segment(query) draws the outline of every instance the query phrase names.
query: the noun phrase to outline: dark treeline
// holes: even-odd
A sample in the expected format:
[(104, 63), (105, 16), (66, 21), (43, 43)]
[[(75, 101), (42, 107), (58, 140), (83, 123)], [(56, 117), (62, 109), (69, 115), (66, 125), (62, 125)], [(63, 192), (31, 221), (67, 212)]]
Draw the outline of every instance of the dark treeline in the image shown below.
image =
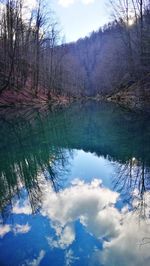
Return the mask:
[(138, 80), (146, 76), (150, 71), (150, 5), (149, 0), (125, 0), (116, 0), (115, 4), (112, 2), (114, 17), (113, 21), (96, 32), (92, 32), (89, 37), (78, 40), (77, 42), (64, 45), (60, 44), (59, 33), (56, 22), (53, 17), (52, 12), (47, 12), (47, 5), (41, 0), (37, 0), (36, 4), (30, 11), (25, 9), (23, 0), (0, 0), (0, 11), (0, 94), (7, 89), (14, 89), (29, 88), (35, 96), (42, 89), (50, 100), (52, 94), (58, 94), (80, 96), (92, 96), (98, 94), (103, 94), (112, 92), (124, 84)]

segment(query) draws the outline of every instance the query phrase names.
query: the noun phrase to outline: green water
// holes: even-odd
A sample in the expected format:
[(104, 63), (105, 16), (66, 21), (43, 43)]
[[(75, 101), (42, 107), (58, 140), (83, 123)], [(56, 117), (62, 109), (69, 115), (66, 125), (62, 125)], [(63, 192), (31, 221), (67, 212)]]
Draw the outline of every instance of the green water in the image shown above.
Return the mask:
[[(128, 111), (110, 103), (98, 103), (89, 101), (81, 104), (74, 103), (69, 107), (51, 111), (47, 108), (40, 109), (6, 109), (0, 110), (0, 208), (1, 212), (0, 247), (3, 251), (0, 255), (1, 265), (94, 265), (137, 266), (150, 264), (150, 259), (147, 251), (149, 245), (147, 240), (149, 236), (149, 206), (145, 198), (149, 196), (150, 182), (150, 123), (149, 116)], [(119, 196), (119, 200), (109, 203), (110, 207), (113, 203), (117, 218), (125, 209), (129, 209), (123, 220), (136, 209), (138, 214), (135, 221), (142, 219), (148, 221), (145, 229), (141, 229), (141, 239), (136, 241), (146, 241), (141, 256), (143, 260), (138, 257), (137, 253), (129, 254), (126, 246), (130, 243), (135, 241), (135, 235), (131, 236), (123, 242), (122, 250), (128, 259), (122, 262), (123, 256), (119, 249), (105, 251), (104, 241), (111, 246), (113, 233), (97, 237), (84, 217), (85, 221), (81, 221), (85, 213), (84, 209), (75, 221), (77, 229), (78, 239), (73, 241), (71, 247), (55, 244), (47, 246), (44, 239), (52, 239), (53, 233), (51, 237), (47, 237), (48, 232), (53, 231), (54, 225), (50, 229), (48, 224), (49, 212), (42, 212), (43, 200), (47, 192), (40, 183), (48, 182), (52, 190), (52, 199), (54, 194), (62, 196), (63, 191), (71, 189), (71, 184), (77, 182), (78, 190), (83, 186), (93, 188), (93, 181), (97, 185), (96, 180), (102, 180), (103, 186)], [(28, 233), (17, 236), (19, 224), (25, 224), (33, 229)], [(16, 212), (12, 210), (16, 204), (21, 208), (28, 199), (28, 206), (32, 211)], [(11, 244), (15, 240), (14, 248), (22, 247), (18, 256), (14, 256), (14, 250)], [(50, 215), (51, 222), (61, 223), (59, 219)], [(62, 225), (63, 231), (68, 225), (74, 218), (68, 218), (67, 223)], [(33, 250), (29, 252), (27, 245), (31, 241)], [(84, 227), (88, 228), (87, 232), (81, 233)], [(40, 247), (34, 244), (38, 241), (42, 243)], [(78, 250), (85, 248), (85, 255)], [(34, 264), (34, 259), (39, 258), (38, 264)], [(12, 262), (8, 262), (8, 256), (12, 257)], [(44, 223), (46, 225), (42, 228), (38, 225)], [(112, 225), (110, 224), (107, 231), (111, 230)], [(84, 244), (84, 238), (90, 246)], [(78, 204), (82, 206), (83, 198)], [(61, 205), (66, 209), (62, 199)], [(107, 258), (112, 257), (112, 262)], [(83, 184), (79, 186), (79, 180)], [(101, 250), (100, 254), (95, 252)], [(111, 257), (109, 251), (113, 253)], [(60, 235), (56, 233), (55, 237)], [(104, 255), (101, 254), (104, 249)]]

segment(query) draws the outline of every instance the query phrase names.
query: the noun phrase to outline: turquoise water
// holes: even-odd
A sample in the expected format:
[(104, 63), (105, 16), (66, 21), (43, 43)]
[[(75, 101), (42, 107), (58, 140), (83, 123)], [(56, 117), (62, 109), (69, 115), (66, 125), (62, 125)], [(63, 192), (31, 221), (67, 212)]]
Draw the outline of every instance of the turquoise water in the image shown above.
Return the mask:
[(148, 116), (127, 111), (112, 104), (89, 102), (82, 104), (73, 104), (69, 107), (56, 110), (43, 109), (39, 110), (22, 109), (0, 110), (0, 245), (0, 265), (11, 266), (25, 265), (38, 266), (56, 265), (61, 266), (79, 265), (110, 266), (135, 266), (150, 265), (150, 257), (149, 253), (150, 243), (150, 167), (150, 122)]

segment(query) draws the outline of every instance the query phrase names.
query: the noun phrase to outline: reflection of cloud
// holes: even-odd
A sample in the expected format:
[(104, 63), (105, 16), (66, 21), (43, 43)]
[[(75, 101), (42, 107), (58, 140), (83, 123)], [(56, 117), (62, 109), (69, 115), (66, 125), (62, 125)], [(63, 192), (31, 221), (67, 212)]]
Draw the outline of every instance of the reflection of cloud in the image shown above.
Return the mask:
[(142, 240), (148, 236), (150, 236), (150, 227), (142, 218), (139, 225), (139, 221), (138, 217), (136, 213), (134, 213), (130, 212), (125, 214), (122, 224), (120, 228), (120, 232), (118, 236), (109, 242), (104, 243), (104, 248), (102, 252), (100, 252), (100, 261), (103, 262), (103, 265), (112, 266), (112, 265), (123, 266), (132, 266), (134, 265), (139, 266), (143, 265), (148, 266), (150, 262), (150, 260), (149, 245), (144, 245), (142, 244)]
[(5, 236), (7, 233), (12, 232), (16, 235), (17, 234), (24, 234), (29, 232), (31, 228), (28, 223), (24, 225), (16, 224), (15, 223), (14, 227), (8, 224), (4, 225), (0, 225), (0, 236), (1, 238)]
[(31, 228), (28, 224), (28, 223), (24, 225), (22, 225), (16, 224), (14, 228), (13, 229), (14, 234), (24, 234), (29, 232)]
[[(132, 266), (134, 265), (139, 266), (144, 265), (148, 266), (150, 261), (149, 245), (143, 245), (143, 240), (150, 236), (150, 228), (149, 207), (150, 198), (148, 193), (145, 193), (145, 204), (147, 211), (145, 208), (146, 222), (142, 216), (139, 224), (139, 212), (131, 210), (126, 205), (120, 212), (115, 206), (119, 196), (119, 194), (103, 187), (102, 186), (100, 180), (95, 180), (89, 184), (87, 184), (80, 180), (73, 183), (72, 186), (63, 190), (58, 193), (54, 193), (51, 187), (46, 189), (46, 193), (43, 199), (42, 212), (45, 215), (50, 218), (53, 227), (56, 233), (56, 237), (52, 238), (48, 238), (49, 245), (52, 247), (64, 249), (72, 244), (75, 239), (75, 232), (73, 228), (73, 223), (78, 220), (79, 220), (81, 224), (85, 226), (88, 232), (94, 235), (98, 238), (106, 237), (108, 241), (104, 241), (102, 251), (95, 251), (103, 265)], [(137, 195), (133, 202), (133, 207), (139, 211), (139, 200)], [(70, 259), (73, 255), (66, 254), (66, 265), (70, 265)]]
[(19, 201), (18, 200), (14, 206), (13, 205), (12, 213), (17, 214), (23, 214), (28, 215), (32, 214), (32, 211), (31, 206), (30, 206), (28, 201), (27, 200), (25, 201), (24, 202), (22, 206), (19, 205)]
[(39, 266), (41, 262), (45, 255), (45, 251), (43, 250), (41, 250), (37, 258), (32, 260), (32, 261), (27, 260), (23, 265), (26, 266)]
[(75, 257), (72, 250), (70, 248), (67, 252), (66, 250), (65, 257), (65, 264), (66, 266), (70, 266), (74, 263), (75, 263), (76, 260), (79, 260), (79, 257)]
[(58, 234), (58, 230), (56, 228), (57, 236), (57, 240), (54, 239), (50, 237), (47, 238), (48, 242), (48, 244), (49, 244), (51, 248), (59, 248), (64, 249), (72, 244), (75, 239), (75, 234), (74, 230), (72, 226), (67, 225), (64, 229), (59, 229), (60, 232)]
[[(59, 238), (59, 242), (53, 242), (53, 246), (59, 243), (62, 248), (63, 246), (63, 240), (65, 240), (64, 246), (68, 242), (68, 243), (73, 241), (74, 237), (73, 231), (66, 226), (71, 223), (78, 220), (85, 226), (86, 226), (89, 232), (99, 238), (106, 237), (113, 237), (117, 235), (119, 230), (121, 215), (117, 209), (114, 206), (118, 198), (118, 193), (112, 191), (101, 186), (101, 181), (95, 180), (89, 184), (79, 181), (75, 183), (72, 187), (65, 189), (56, 194), (51, 188), (47, 189), (43, 199), (43, 203), (42, 210), (43, 215), (48, 216), (54, 225), (56, 233)], [(59, 233), (57, 232), (59, 227)]]
[(11, 230), (11, 226), (9, 225), (0, 225), (0, 236), (1, 238), (5, 236), (4, 235), (10, 232)]
[[(139, 266), (143, 265), (148, 266), (150, 262), (149, 245), (145, 243), (150, 243), (150, 215), (149, 217), (150, 197), (149, 192), (145, 192), (144, 196), (144, 209), (141, 213), (141, 199), (139, 198), (139, 194), (137, 190), (133, 193), (136, 195), (136, 199), (133, 200), (133, 210), (129, 211), (130, 210), (126, 207), (122, 209), (122, 223), (121, 223), (118, 236), (112, 239), (108, 242), (104, 242), (103, 249), (99, 254), (99, 258), (103, 265), (112, 266), (110, 265), (125, 266)], [(138, 218), (140, 214), (140, 219)]]
[[(59, 4), (60, 5), (64, 7), (67, 7), (77, 2), (77, 0), (59, 0), (58, 2)], [(95, 2), (95, 0), (78, 0), (80, 2), (86, 5), (91, 4)]]

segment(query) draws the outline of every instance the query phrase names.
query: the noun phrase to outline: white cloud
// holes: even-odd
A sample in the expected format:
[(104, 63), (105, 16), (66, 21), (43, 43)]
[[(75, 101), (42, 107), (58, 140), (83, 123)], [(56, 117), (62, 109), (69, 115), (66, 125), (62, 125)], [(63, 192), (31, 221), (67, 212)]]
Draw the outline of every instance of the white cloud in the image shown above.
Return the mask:
[[(58, 193), (53, 192), (51, 187), (46, 189), (46, 193), (43, 199), (42, 213), (49, 218), (55, 231), (56, 235), (54, 238), (48, 238), (49, 245), (54, 248), (61, 248), (63, 249), (69, 247), (75, 239), (75, 232), (73, 225), (75, 221), (79, 220), (82, 225), (86, 227), (87, 232), (93, 235), (99, 239), (105, 237), (109, 238), (109, 242), (104, 241), (103, 250), (101, 251), (95, 251), (100, 261), (104, 265), (130, 266), (134, 265), (139, 266), (143, 265), (148, 266), (150, 260), (149, 245), (144, 244), (143, 240), (145, 239), (150, 243), (150, 220), (149, 216), (150, 196), (147, 192), (144, 196), (146, 221), (142, 216), (139, 224), (139, 212), (132, 211), (126, 206), (120, 211), (114, 206), (119, 197), (119, 194), (103, 187), (98, 179), (88, 184), (76, 180), (72, 186), (63, 190)], [(140, 201), (136, 192), (136, 198), (133, 202), (134, 208), (138, 210)], [(69, 264), (69, 258), (68, 260), (68, 266)]]
[(73, 251), (70, 249), (66, 251), (65, 256), (65, 264), (66, 266), (70, 266), (74, 264), (76, 260), (79, 260), (79, 257), (75, 257)]
[(12, 212), (12, 213), (17, 214), (23, 214), (28, 215), (32, 214), (32, 210), (30, 205), (28, 201), (27, 199), (26, 202), (25, 200), (22, 206), (19, 205), (19, 201), (16, 202), (13, 207)]
[(86, 5), (91, 4), (95, 2), (95, 0), (82, 0), (82, 3)]
[(134, 214), (132, 213), (128, 213), (124, 218), (122, 226), (121, 226), (119, 235), (115, 238), (110, 241), (111, 242), (106, 242), (104, 245), (104, 249), (100, 254), (100, 261), (105, 265), (109, 266), (113, 265), (122, 266), (130, 266), (134, 265), (139, 266), (143, 265), (148, 266), (150, 261), (149, 245), (142, 242), (142, 240), (150, 236), (150, 226), (143, 221), (141, 221), (139, 225), (138, 221), (138, 217)]
[(59, 246), (63, 248), (67, 245), (71, 244), (75, 238), (75, 233), (70, 225), (79, 220), (81, 224), (85, 226), (90, 233), (94, 235), (98, 238), (107, 237), (113, 237), (117, 235), (119, 230), (121, 217), (122, 215), (114, 206), (118, 198), (118, 193), (112, 191), (101, 186), (101, 181), (95, 180), (89, 184), (79, 181), (74, 183), (74, 185), (61, 191), (58, 193), (54, 192), (51, 187), (49, 189), (45, 189), (45, 194), (43, 199), (42, 208), (42, 214), (48, 217), (51, 221), (55, 230), (58, 239), (56, 240), (49, 238), (49, 244), (54, 247)]
[[(150, 209), (150, 195), (147, 191), (143, 196), (144, 204), (140, 205), (142, 199), (138, 198), (138, 194), (136, 190), (136, 195), (137, 199), (133, 200), (133, 205), (135, 210), (129, 211), (128, 208), (123, 208), (121, 212), (122, 212), (122, 223), (121, 223), (118, 236), (112, 239), (108, 242), (104, 242), (103, 250), (100, 252), (98, 252), (99, 259), (103, 265), (112, 266), (112, 265), (123, 266), (132, 266), (134, 265), (139, 266), (143, 265), (148, 266), (150, 261), (149, 245), (150, 243), (150, 215), (149, 217)], [(143, 209), (139, 209), (142, 207)], [(144, 216), (142, 214), (143, 212)]]
[(37, 5), (37, 0), (24, 0), (23, 3), (24, 8), (32, 9), (36, 7)]
[(61, 229), (59, 233), (58, 234), (58, 229), (56, 229), (57, 239), (56, 241), (54, 238), (49, 237), (47, 238), (48, 242), (48, 244), (49, 244), (51, 248), (59, 248), (64, 249), (71, 245), (75, 239), (75, 234), (74, 230), (72, 226), (66, 225), (68, 226), (66, 226), (62, 229), (63, 228), (59, 228)]
[(64, 7), (68, 7), (69, 6), (76, 3), (76, 2), (80, 2), (85, 5), (87, 5), (91, 4), (95, 2), (95, 0), (59, 0), (58, 3), (60, 5)]
[(26, 266), (24, 265), (29, 266), (39, 266), (41, 262), (45, 255), (45, 251), (43, 250), (41, 250), (37, 258), (32, 260), (32, 261), (27, 260), (23, 265)]
[(16, 224), (13, 229), (14, 234), (25, 234), (29, 232), (31, 228), (28, 223), (24, 225)]
[(28, 21), (31, 17), (32, 10), (36, 8), (37, 4), (37, 0), (24, 0), (23, 3), (23, 19)]
[(74, 4), (74, 0), (59, 0), (58, 4), (59, 2), (59, 6), (60, 5), (64, 7), (67, 7), (73, 4)]
[(0, 237), (2, 238), (8, 233), (11, 231), (11, 226), (9, 225), (0, 225)]
[(17, 234), (25, 234), (29, 232), (31, 228), (28, 224), (28, 223), (24, 225), (16, 224), (15, 223), (14, 228), (13, 226), (8, 224), (4, 225), (0, 225), (0, 237), (3, 238), (7, 233), (12, 232), (16, 235)]

